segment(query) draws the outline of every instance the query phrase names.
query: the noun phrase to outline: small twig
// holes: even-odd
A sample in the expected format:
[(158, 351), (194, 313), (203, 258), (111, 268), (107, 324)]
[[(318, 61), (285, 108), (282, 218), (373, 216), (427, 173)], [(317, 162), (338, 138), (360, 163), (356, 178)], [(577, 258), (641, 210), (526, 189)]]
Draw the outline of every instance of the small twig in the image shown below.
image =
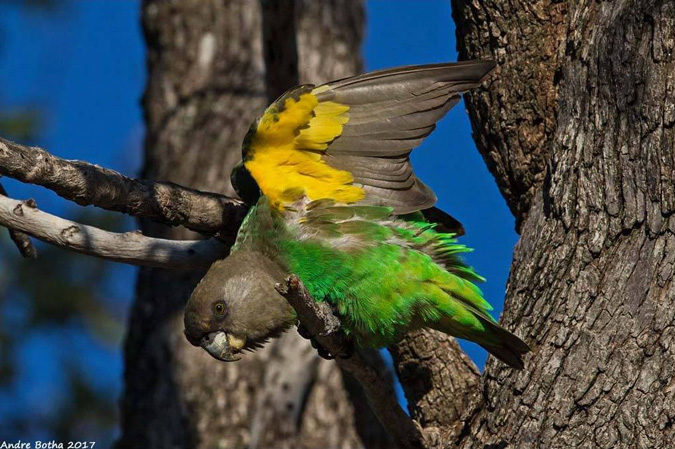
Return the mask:
[(116, 233), (66, 220), (38, 210), (34, 201), (18, 201), (0, 195), (0, 226), (27, 234), (47, 243), (76, 252), (100, 258), (129, 264), (189, 270), (206, 269), (214, 261), (227, 255), (229, 248), (216, 239), (184, 241), (153, 238), (145, 236), (138, 232)]
[[(14, 243), (20, 253), (24, 258), (33, 259), (37, 258), (37, 251), (31, 241), (29, 236), (25, 233), (18, 231), (14, 229), (8, 228), (8, 231), (10, 238)], [(0, 196), (8, 197), (8, 195), (1, 183), (0, 186)]]
[[(425, 448), (423, 434), (416, 424), (403, 410), (398, 402), (392, 385), (381, 378), (378, 372), (366, 363), (356, 351), (351, 357), (347, 358), (336, 357), (336, 361), (343, 371), (353, 376), (361, 384), (373, 411), (384, 428), (399, 448)], [(341, 354), (346, 337), (344, 333), (339, 330), (339, 320), (326, 303), (316, 303), (297, 276), (292, 275), (287, 278), (286, 285), (280, 285), (276, 288), (288, 301), (296, 311), (299, 320), (321, 345), (332, 354)]]
[(0, 176), (7, 176), (21, 181), (46, 187), (66, 199), (81, 205), (92, 205), (109, 210), (147, 218), (170, 225), (182, 225), (189, 229), (206, 234), (230, 237), (235, 235), (247, 208), (241, 201), (221, 195), (183, 187), (176, 184), (144, 181), (127, 177), (115, 171), (84, 162), (65, 160), (54, 156), (40, 148), (25, 146), (0, 138)]

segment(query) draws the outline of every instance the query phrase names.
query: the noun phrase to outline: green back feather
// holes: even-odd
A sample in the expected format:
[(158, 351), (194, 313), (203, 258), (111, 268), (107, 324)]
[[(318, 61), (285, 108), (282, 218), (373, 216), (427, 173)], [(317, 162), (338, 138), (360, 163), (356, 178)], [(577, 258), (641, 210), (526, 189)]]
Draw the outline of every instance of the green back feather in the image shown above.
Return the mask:
[(484, 331), (485, 327), (479, 316), (492, 320), (488, 312), (491, 308), (472, 281), (483, 279), (461, 261), (459, 255), (469, 250), (457, 243), (451, 234), (438, 233), (422, 219), (408, 217), (404, 220), (391, 216), (391, 208), (372, 206), (337, 206), (329, 201), (322, 200), (298, 209), (282, 214), (274, 212), (263, 201), (258, 204), (255, 221), (248, 217), (243, 226), (246, 234), (261, 236), (254, 241), (266, 241), (278, 260), (290, 271), (298, 275), (316, 300), (333, 303), (345, 322), (345, 328), (364, 346), (383, 346), (391, 344), (412, 327), (431, 326), (448, 317), (468, 335)]
[(263, 196), (244, 221), (232, 251), (251, 249), (265, 253), (289, 272), (299, 276), (315, 300), (332, 302), (342, 318), (344, 331), (353, 336), (361, 346), (380, 347), (394, 344), (406, 331), (421, 327), (429, 327), (479, 343), (502, 360), (514, 367), (522, 367), (521, 355), (530, 350), (525, 343), (498, 325), (488, 312), (492, 309), (474, 282), (484, 280), (461, 260), (461, 255), (471, 250), (456, 242), (453, 234), (439, 232), (419, 214), (411, 214), (401, 217), (393, 216), (391, 208), (374, 206), (338, 206), (331, 200), (321, 200), (305, 204), (301, 202), (280, 212), (271, 208)]

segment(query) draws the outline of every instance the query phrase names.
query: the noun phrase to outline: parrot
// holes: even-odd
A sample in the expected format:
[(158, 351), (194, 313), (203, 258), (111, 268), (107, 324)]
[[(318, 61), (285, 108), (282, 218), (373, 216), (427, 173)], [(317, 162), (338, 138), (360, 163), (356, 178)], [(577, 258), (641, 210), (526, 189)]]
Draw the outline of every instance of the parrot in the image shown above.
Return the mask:
[(291, 274), (297, 275), (315, 301), (328, 303), (340, 319), (341, 329), (357, 347), (380, 348), (393, 345), (412, 329), (428, 328), (477, 343), (501, 361), (516, 369), (523, 369), (523, 355), (531, 350), (525, 342), (498, 324), (477, 283), (485, 280), (461, 259), (469, 249), (456, 240), (464, 232), (460, 222), (434, 206), (438, 197), (414, 174), (409, 154), (435, 129), (436, 123), (460, 100), (462, 93), (479, 86), (495, 65), (492, 61), (464, 61), (460, 62), (400, 67), (370, 72), (317, 86), (309, 84), (290, 89), (276, 100), (252, 124), (242, 143), (242, 159), (230, 176), (239, 197), (252, 206), (241, 225), (228, 257), (214, 262), (194, 290), (185, 307), (184, 322), (186, 340), (222, 361), (238, 361), (243, 350), (254, 350), (299, 323), (294, 310), (275, 287)]

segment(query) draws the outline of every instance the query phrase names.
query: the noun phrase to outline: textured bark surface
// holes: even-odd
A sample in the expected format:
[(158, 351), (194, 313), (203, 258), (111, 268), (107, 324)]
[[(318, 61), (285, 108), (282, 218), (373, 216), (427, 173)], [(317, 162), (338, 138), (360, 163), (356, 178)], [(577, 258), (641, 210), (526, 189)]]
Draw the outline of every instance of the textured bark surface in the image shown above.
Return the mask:
[[(119, 447), (172, 448), (305, 447), (354, 448), (363, 446), (354, 421), (355, 412), (336, 364), (319, 360), (306, 341), (292, 331), (255, 354), (249, 354), (236, 364), (223, 364), (188, 344), (182, 334), (182, 308), (199, 276), (144, 268), (139, 275), (137, 300), (133, 307), (126, 345), (125, 391), (122, 403), (123, 427)], [(143, 23), (148, 45), (149, 79), (144, 101), (147, 128), (144, 178), (175, 182), (224, 194), (233, 194), (229, 179), (230, 169), (240, 156), (240, 144), (251, 122), (267, 104), (262, 46), (260, 4), (254, 1), (187, 0), (148, 0), (143, 3)], [(324, 51), (330, 57), (333, 46), (358, 49), (362, 22), (344, 23), (333, 21), (300, 28), (301, 33), (356, 25), (358, 29), (342, 34), (349, 42), (325, 40), (299, 49), (301, 69), (306, 55)], [(312, 56), (322, 62), (311, 73), (311, 81), (324, 81), (336, 75), (344, 76), (354, 73), (360, 66), (358, 51), (341, 60)], [(322, 4), (319, 9), (299, 7), (299, 23), (310, 24), (338, 6), (352, 10), (352, 16), (361, 17), (361, 1)], [(160, 237), (185, 238), (191, 233), (146, 222), (143, 231)]]
[(403, 341), (390, 349), (399, 378), (409, 403), (410, 415), (424, 428), (428, 442), (431, 447), (436, 447), (446, 441), (450, 441), (461, 431), (463, 418), (474, 408), (479, 406), (482, 399), (479, 394), (479, 371), (466, 354), (462, 351), (454, 338), (436, 331), (425, 329), (409, 333)]
[(490, 359), (482, 379), (481, 394), (484, 402), (473, 409), (458, 436), (438, 444), (447, 447), (653, 448), (671, 446), (675, 433), (675, 315), (673, 311), (675, 256), (675, 112), (674, 93), (675, 5), (670, 1), (640, 0), (549, 2), (510, 2), (453, 0), (459, 46), (464, 58), (493, 57), (501, 64), (488, 91), (471, 95), (468, 105), (479, 146), (521, 226), (521, 237), (515, 252), (502, 323), (522, 337), (534, 348), (524, 371), (516, 372)]
[(567, 30), (566, 15), (569, 2), (557, 0), (511, 0), (507, 5), (501, 0), (452, 0), (458, 45), (459, 59), (493, 59), (498, 65), (490, 80), (480, 92), (467, 94), (469, 98), (478, 97), (477, 101), (469, 101), (471, 122), (481, 124), (474, 134), (476, 144), (516, 219), (516, 226), (519, 230), (545, 175), (545, 169), (550, 159), (552, 136), (556, 129), (557, 91), (560, 58), (564, 51), (563, 39)]

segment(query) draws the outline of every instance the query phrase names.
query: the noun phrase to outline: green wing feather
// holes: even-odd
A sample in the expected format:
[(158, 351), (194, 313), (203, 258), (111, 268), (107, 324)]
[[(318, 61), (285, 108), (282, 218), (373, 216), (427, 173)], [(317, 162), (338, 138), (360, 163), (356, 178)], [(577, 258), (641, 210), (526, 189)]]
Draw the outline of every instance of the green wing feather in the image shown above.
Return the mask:
[(270, 207), (264, 196), (246, 218), (232, 251), (248, 248), (263, 252), (282, 266), (287, 272), (297, 274), (316, 300), (332, 302), (342, 317), (344, 328), (362, 346), (381, 347), (393, 344), (408, 330), (423, 327), (431, 327), (455, 336), (477, 342), (499, 358), (514, 367), (522, 367), (521, 355), (530, 350), (525, 343), (499, 326), (488, 312), (492, 309), (475, 283), (483, 279), (461, 260), (461, 255), (470, 250), (456, 241), (453, 235), (436, 231), (433, 225), (416, 216), (399, 217), (392, 215), (391, 208), (374, 206), (340, 206), (329, 200), (323, 200), (280, 212)]

